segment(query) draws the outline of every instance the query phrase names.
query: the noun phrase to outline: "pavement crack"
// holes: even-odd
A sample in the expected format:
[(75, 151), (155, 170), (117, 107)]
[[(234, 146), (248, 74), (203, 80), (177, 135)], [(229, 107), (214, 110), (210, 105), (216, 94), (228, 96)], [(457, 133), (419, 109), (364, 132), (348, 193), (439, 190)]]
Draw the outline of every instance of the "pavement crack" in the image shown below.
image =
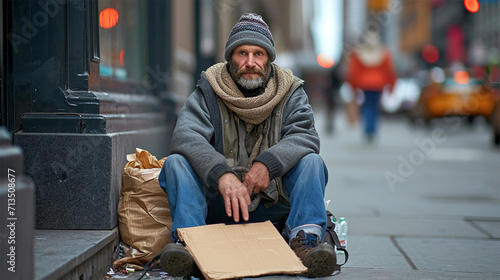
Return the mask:
[(471, 219), (466, 218), (465, 221), (474, 228), (484, 234), (490, 239), (495, 239), (495, 237), (490, 233), (484, 229), (473, 220)]
[(408, 264), (412, 269), (413, 270), (418, 270), (418, 269), (415, 265), (411, 260), (404, 250), (400, 247), (394, 236), (390, 236), (390, 239), (394, 245), (403, 256), (406, 261)]

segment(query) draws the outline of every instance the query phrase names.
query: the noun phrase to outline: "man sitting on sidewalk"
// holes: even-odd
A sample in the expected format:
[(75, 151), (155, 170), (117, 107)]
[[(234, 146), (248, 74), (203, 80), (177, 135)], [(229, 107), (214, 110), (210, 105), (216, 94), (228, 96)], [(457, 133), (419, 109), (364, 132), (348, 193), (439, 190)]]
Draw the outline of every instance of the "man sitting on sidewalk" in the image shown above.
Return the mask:
[(171, 155), (166, 159), (159, 177), (160, 185), (168, 196), (173, 222), (171, 235), (174, 242), (163, 249), (160, 262), (163, 269), (174, 277), (194, 275), (197, 268), (191, 256), (178, 241), (177, 228), (191, 227), (214, 223), (258, 222), (269, 220), (275, 223), (286, 220), (285, 230), (290, 238), (290, 246), (308, 268), (307, 277), (324, 277), (332, 274), (336, 263), (336, 256), (331, 245), (318, 244), (325, 232), (327, 222), (324, 203), (324, 194), (329, 172), (319, 154), (319, 138), (314, 126), (313, 113), (300, 79), (294, 76), (290, 70), (281, 68), (273, 62), (276, 56), (273, 37), (261, 16), (256, 14), (244, 14), (234, 26), (226, 42), (225, 57), (226, 62), (215, 64), (206, 70), (180, 112), (173, 135)]

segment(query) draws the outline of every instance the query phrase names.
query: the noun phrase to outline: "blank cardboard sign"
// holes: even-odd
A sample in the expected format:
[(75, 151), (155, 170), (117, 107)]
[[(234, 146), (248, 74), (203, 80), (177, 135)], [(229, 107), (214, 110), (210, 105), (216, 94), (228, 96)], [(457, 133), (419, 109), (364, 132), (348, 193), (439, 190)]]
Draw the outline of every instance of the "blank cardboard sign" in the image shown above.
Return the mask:
[(259, 223), (237, 224), (232, 225), (218, 224), (187, 228), (178, 229), (179, 238), (186, 243), (186, 248), (191, 254), (204, 276), (208, 279), (226, 279), (278, 274), (300, 274), (308, 271), (270, 221)]

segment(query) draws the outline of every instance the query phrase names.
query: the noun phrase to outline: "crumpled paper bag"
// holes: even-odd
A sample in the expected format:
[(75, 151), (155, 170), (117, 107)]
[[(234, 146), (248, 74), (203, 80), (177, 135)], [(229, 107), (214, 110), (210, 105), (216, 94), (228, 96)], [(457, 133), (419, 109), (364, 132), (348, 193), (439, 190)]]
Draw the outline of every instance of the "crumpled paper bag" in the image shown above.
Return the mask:
[(142, 266), (153, 259), (154, 256), (158, 255), (166, 244), (171, 242), (170, 233), (172, 222), (167, 196), (160, 186), (158, 181), (158, 177), (164, 162), (166, 158), (159, 160), (147, 151), (137, 148), (136, 153), (127, 155), (127, 159), (129, 162), (125, 165), (122, 176), (122, 186), (118, 208), (119, 228), (124, 250), (124, 257), (114, 261), (113, 265), (114, 269), (123, 267), (127, 264), (134, 264)]

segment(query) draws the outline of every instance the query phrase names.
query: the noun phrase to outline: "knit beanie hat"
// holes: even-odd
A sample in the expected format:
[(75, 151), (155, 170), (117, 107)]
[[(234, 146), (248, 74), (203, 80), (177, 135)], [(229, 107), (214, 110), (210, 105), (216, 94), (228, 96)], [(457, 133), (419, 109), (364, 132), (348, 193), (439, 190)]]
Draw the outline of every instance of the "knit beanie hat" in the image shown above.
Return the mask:
[(230, 61), (234, 49), (239, 46), (247, 44), (260, 46), (266, 50), (271, 62), (275, 60), (276, 54), (274, 47), (274, 41), (268, 26), (264, 21), (260, 15), (253, 13), (247, 13), (242, 15), (233, 28), (226, 43), (224, 58), (225, 57), (226, 61)]

